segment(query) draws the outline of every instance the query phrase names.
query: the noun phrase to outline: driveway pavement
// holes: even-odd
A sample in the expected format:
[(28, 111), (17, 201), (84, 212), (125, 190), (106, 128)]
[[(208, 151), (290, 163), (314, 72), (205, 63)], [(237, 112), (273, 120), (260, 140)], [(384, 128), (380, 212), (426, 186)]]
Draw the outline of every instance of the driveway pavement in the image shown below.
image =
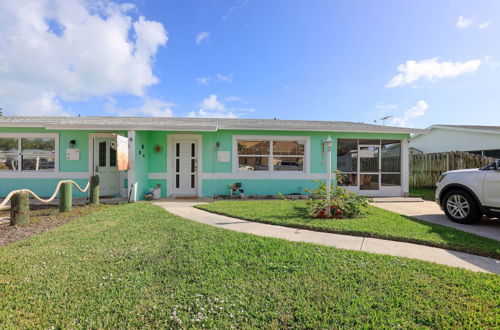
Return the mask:
[(203, 203), (199, 201), (185, 201), (174, 200), (170, 201), (158, 201), (154, 203), (172, 213), (187, 219), (217, 227), (235, 231), (268, 237), (278, 238), (293, 241), (306, 242), (345, 249), (362, 251), (416, 259), (462, 268), (478, 272), (489, 272), (500, 274), (500, 260), (473, 255), (465, 253), (409, 243), (372, 238), (318, 232), (260, 223), (238, 219), (207, 212), (193, 207), (193, 205)]
[(465, 225), (456, 223), (449, 220), (444, 213), (436, 203), (431, 201), (423, 201), (421, 202), (373, 202), (372, 205), (394, 212), (413, 217), (425, 221), (450, 227), (500, 241), (500, 219), (495, 219), (483, 218), (479, 223), (472, 225)]

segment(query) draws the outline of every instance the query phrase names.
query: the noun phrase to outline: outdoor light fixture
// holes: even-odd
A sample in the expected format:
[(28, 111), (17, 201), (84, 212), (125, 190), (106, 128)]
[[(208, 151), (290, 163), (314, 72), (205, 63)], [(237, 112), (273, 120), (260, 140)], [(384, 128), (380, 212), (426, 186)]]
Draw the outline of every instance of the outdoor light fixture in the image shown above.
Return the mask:
[(220, 146), (220, 142), (218, 141), (217, 140), (215, 144), (216, 148), (219, 148)]
[(69, 141), (69, 146), (70, 148), (74, 148), (76, 145), (76, 141), (77, 140), (73, 139)]

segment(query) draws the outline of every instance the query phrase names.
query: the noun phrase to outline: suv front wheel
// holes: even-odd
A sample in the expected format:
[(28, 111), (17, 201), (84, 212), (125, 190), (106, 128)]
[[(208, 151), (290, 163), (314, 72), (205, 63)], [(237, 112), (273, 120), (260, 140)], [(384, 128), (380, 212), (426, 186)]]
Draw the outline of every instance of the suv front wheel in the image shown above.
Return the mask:
[(454, 222), (465, 224), (473, 224), (478, 222), (483, 216), (477, 204), (470, 194), (462, 190), (452, 190), (446, 194), (443, 200), (443, 206), (445, 213), (448, 218)]

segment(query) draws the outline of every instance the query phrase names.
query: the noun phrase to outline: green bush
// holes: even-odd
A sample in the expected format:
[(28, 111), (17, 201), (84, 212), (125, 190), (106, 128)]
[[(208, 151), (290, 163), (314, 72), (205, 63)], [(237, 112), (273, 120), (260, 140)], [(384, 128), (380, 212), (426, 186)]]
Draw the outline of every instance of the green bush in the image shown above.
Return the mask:
[(326, 217), (326, 209), (331, 208), (332, 217), (339, 218), (351, 218), (363, 214), (364, 209), (368, 205), (368, 201), (365, 197), (357, 195), (352, 192), (348, 192), (346, 188), (342, 185), (346, 177), (337, 170), (334, 172), (336, 180), (338, 184), (332, 184), (330, 193), (331, 197), (330, 203), (327, 200), (327, 184), (322, 180), (315, 180), (315, 182), (319, 183), (317, 187), (313, 189), (305, 189), (305, 191), (310, 193), (314, 196), (307, 201), (309, 214), (316, 218), (322, 218)]

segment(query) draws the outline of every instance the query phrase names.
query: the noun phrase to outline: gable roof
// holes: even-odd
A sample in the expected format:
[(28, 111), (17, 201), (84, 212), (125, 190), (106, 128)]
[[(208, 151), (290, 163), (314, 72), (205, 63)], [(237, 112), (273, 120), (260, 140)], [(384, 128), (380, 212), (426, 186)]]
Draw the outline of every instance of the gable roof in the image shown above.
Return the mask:
[(0, 116), (0, 127), (39, 127), (47, 129), (78, 130), (86, 129), (111, 130), (161, 130), (184, 131), (207, 131), (230, 130), (271, 130), (294, 131), (353, 132), (396, 133), (407, 134), (424, 132), (418, 129), (385, 126), (339, 121), (313, 121), (269, 119), (241, 119), (219, 118), (187, 118), (165, 117), (120, 117), (90, 116), (86, 117), (24, 116)]

